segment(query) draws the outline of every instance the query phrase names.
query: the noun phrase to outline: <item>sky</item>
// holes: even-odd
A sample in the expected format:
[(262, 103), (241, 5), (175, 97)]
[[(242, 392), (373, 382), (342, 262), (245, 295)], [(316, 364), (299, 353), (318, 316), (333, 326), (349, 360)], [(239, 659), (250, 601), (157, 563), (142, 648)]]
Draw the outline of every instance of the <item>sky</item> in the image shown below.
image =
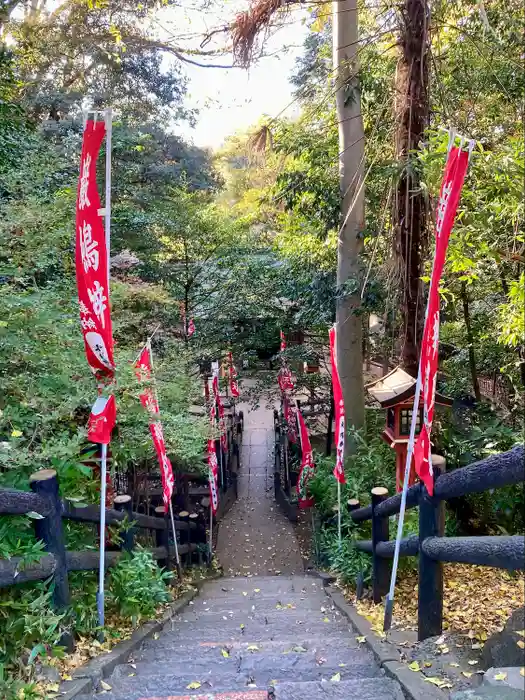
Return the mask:
[[(272, 55), (261, 58), (249, 70), (241, 69), (205, 68), (184, 64), (184, 70), (189, 79), (188, 92), (184, 106), (199, 109), (196, 128), (184, 123), (176, 125), (175, 131), (197, 146), (218, 149), (226, 137), (255, 123), (264, 115), (275, 116), (285, 109), (285, 116), (297, 115), (297, 103), (290, 105), (293, 100), (292, 89), (288, 79), (294, 68), (296, 58), (302, 54), (302, 45), (308, 31), (303, 22), (305, 14), (297, 11), (286, 18), (284, 26), (275, 31), (265, 44), (265, 53)], [(234, 17), (236, 12), (247, 5), (240, 0), (221, 3), (218, 11), (196, 12), (187, 10), (168, 10), (158, 30), (160, 35), (168, 31), (179, 37), (187, 32), (196, 35), (205, 34), (207, 30), (224, 25)], [(220, 35), (214, 44), (209, 44), (206, 48), (222, 46), (228, 41), (227, 35)], [(232, 63), (231, 54), (215, 58), (213, 62), (228, 65)], [(201, 42), (196, 37), (185, 41), (173, 40), (178, 43), (196, 47)]]

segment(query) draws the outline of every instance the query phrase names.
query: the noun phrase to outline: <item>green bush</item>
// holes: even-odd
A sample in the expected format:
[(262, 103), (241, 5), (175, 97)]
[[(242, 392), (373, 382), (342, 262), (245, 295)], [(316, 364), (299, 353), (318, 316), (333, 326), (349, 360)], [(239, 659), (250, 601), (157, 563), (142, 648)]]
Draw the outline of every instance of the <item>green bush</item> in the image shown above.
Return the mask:
[(124, 554), (115, 567), (110, 570), (109, 585), (112, 600), (121, 614), (132, 619), (134, 625), (141, 619), (154, 616), (159, 604), (166, 603), (172, 599), (166, 584), (174, 577), (171, 572), (161, 570), (153, 558), (150, 552), (142, 549), (137, 549), (130, 554)]

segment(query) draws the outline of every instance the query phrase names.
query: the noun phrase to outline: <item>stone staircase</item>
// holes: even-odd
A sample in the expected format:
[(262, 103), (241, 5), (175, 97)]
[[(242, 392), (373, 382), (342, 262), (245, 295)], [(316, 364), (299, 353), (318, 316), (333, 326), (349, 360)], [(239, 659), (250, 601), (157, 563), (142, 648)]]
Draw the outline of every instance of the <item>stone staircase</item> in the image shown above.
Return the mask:
[(152, 639), (132, 655), (127, 664), (116, 667), (112, 675), (94, 696), (82, 696), (82, 700), (251, 700), (315, 700), (319, 699), (362, 700), (404, 700), (398, 683), (385, 677), (369, 652), (356, 642), (356, 634), (345, 617), (333, 608), (320, 580), (303, 576), (277, 577), (262, 577), (222, 579), (204, 584), (199, 596), (167, 625), (157, 639)]

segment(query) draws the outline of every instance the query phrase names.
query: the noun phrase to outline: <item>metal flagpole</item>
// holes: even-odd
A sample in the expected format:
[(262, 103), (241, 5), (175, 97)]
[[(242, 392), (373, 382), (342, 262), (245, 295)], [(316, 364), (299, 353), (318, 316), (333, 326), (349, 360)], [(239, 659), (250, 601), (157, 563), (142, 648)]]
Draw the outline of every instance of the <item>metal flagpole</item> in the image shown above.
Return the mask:
[[(101, 444), (101, 451), (100, 530), (99, 571), (99, 585), (97, 595), (97, 607), (99, 627), (104, 628), (105, 592), (104, 588), (105, 568), (105, 535), (106, 501), (107, 455), (107, 444)], [(106, 132), (105, 188), (105, 204), (104, 211), (107, 260), (107, 296), (109, 301), (110, 293), (110, 243), (111, 221), (111, 168), (112, 126), (112, 108), (107, 108), (104, 113)]]
[(342, 541), (342, 529), (341, 506), (341, 484), (338, 479), (337, 483), (338, 505), (338, 533), (339, 547), (341, 547)]
[(101, 491), (100, 514), (100, 540), (99, 563), (99, 586), (97, 594), (97, 606), (99, 627), (104, 628), (104, 598), (105, 594), (104, 589), (105, 559), (105, 544), (106, 488), (107, 460), (107, 444), (101, 444)]
[(175, 524), (173, 510), (172, 502), (170, 498), (169, 507), (170, 517), (171, 521), (172, 529), (174, 540), (174, 545), (176, 561), (176, 565), (179, 578), (182, 578), (182, 574), (179, 554)]
[[(419, 413), (419, 404), (422, 385), (422, 376), (421, 357), (420, 357), (411, 422), (410, 433), (405, 466), (403, 486), (399, 515), (390, 585), (389, 591), (386, 597), (383, 630), (387, 631), (391, 628), (398, 565), (399, 563), (400, 546), (403, 533), (404, 519), (405, 513), (409, 478), (414, 448), (416, 425), (416, 420)], [(450, 129), (447, 150), (447, 155), (455, 143), (456, 133), (455, 129)], [(427, 300), (424, 327), (426, 324), (432, 288), (430, 288)], [(433, 273), (435, 261), (435, 255), (432, 267), (431, 280), (433, 277)]]
[[(212, 499), (210, 499), (210, 517), (209, 540), (209, 556), (210, 564), (212, 559), (213, 553), (213, 506)], [(210, 469), (210, 478), (213, 479), (213, 475)]]
[[(181, 577), (181, 572), (180, 559), (178, 549), (177, 537), (171, 497), (170, 499), (169, 504), (169, 509), (173, 536), (177, 570), (180, 579)], [(146, 344), (149, 350), (151, 370), (155, 395), (155, 400), (158, 408), (159, 408), (159, 404), (156, 380), (154, 371), (153, 356), (151, 345), (152, 335), (148, 340)], [(155, 331), (158, 329), (159, 325)]]

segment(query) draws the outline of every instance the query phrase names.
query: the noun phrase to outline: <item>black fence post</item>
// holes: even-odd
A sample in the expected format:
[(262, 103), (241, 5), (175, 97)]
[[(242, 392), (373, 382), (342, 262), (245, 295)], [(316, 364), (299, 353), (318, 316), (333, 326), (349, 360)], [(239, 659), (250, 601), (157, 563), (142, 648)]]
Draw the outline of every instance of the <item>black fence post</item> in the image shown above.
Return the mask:
[(389, 521), (388, 517), (376, 517), (374, 508), (387, 498), (388, 494), (388, 489), (381, 487), (376, 487), (371, 491), (372, 507), (372, 534), (373, 556), (373, 602), (379, 604), (388, 591), (391, 567), (391, 560), (379, 557), (376, 552), (377, 545), (381, 542), (389, 540)]
[(131, 525), (132, 519), (132, 500), (130, 495), (120, 495), (114, 498), (114, 507), (117, 511), (125, 513), (127, 517), (126, 529), (120, 532), (120, 538), (123, 540), (119, 547), (123, 551), (131, 552), (134, 547), (134, 529)]
[[(443, 568), (441, 562), (431, 559), (424, 553), (422, 544), (426, 538), (439, 536), (440, 526), (440, 503), (435, 497), (430, 497), (426, 488), (422, 483), (419, 507), (419, 572), (418, 595), (418, 640), (421, 641), (433, 636), (438, 636), (442, 634), (443, 605)], [(434, 483), (439, 475), (439, 468), (435, 467), (434, 472)]]
[(36, 537), (44, 542), (46, 551), (54, 555), (56, 562), (54, 573), (54, 590), (53, 597), (56, 610), (64, 610), (70, 603), (65, 543), (61, 514), (62, 506), (59, 494), (58, 481), (56, 471), (51, 469), (45, 469), (34, 473), (29, 477), (30, 489), (50, 502), (52, 509), (46, 517), (34, 521), (34, 525)]
[(158, 559), (159, 566), (166, 568), (168, 571), (170, 568), (169, 533), (169, 526), (170, 524), (168, 516), (164, 513), (164, 506), (161, 505), (155, 508), (155, 516), (158, 518), (164, 519), (165, 523), (165, 527), (162, 529), (155, 529), (156, 543), (156, 547), (165, 547), (167, 554), (166, 558)]

